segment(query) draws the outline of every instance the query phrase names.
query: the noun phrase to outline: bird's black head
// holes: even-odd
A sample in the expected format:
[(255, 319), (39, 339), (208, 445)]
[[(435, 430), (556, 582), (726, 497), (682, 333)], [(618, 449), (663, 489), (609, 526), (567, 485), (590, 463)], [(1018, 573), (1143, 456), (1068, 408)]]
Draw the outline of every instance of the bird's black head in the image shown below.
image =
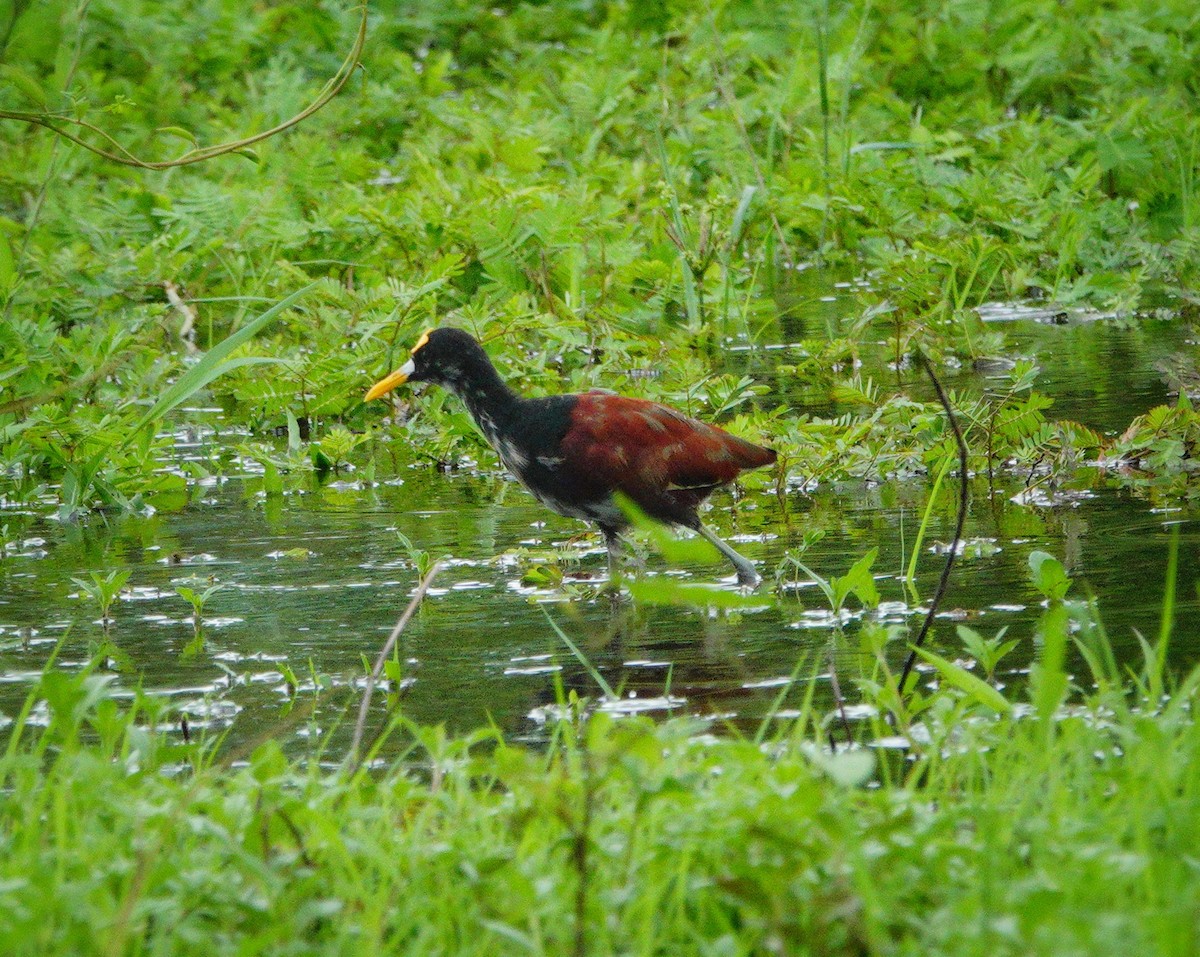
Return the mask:
[(366, 395), (366, 402), (379, 397), (405, 382), (430, 382), (463, 394), (472, 389), (480, 389), (498, 381), (498, 376), (490, 360), (477, 340), (466, 332), (455, 328), (444, 327), (432, 329), (424, 333), (411, 351), (411, 356), (407, 363), (374, 385)]
[(444, 327), (430, 330), (423, 334), (411, 353), (412, 370), (408, 377), (411, 382), (429, 382), (451, 388), (478, 377), (484, 369), (491, 369), (491, 362), (477, 340), (466, 332), (455, 328)]

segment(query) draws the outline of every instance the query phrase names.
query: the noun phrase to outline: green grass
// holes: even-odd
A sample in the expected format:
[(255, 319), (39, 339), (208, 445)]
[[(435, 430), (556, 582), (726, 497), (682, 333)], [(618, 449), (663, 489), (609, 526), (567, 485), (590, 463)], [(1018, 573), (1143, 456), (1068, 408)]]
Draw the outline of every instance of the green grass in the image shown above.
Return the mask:
[[(373, 768), (352, 773), (326, 742), (302, 757), (286, 758), (266, 729), (259, 745), (231, 754), (214, 742), (184, 742), (159, 700), (117, 704), (103, 675), (47, 673), (28, 701), (38, 728), (19, 717), (0, 763), (0, 933), (12, 954), (294, 953), (613, 954), (1192, 954), (1200, 940), (1200, 889), (1188, 851), (1200, 833), (1200, 728), (1193, 720), (1200, 672), (1153, 699), (1128, 690), (1104, 662), (1104, 639), (1091, 604), (1054, 601), (1042, 621), (1043, 643), (1061, 648), (1072, 632), (1092, 672), (1069, 693), (1061, 658), (1045, 652), (1025, 693), (1014, 683), (1005, 694), (1013, 707), (998, 712), (968, 684), (927, 674), (914, 708), (896, 711), (897, 731), (911, 742), (907, 753), (825, 743), (833, 727), (798, 687), (800, 718), (779, 723), (762, 741), (706, 734), (702, 721), (613, 719), (572, 697), (540, 751), (513, 745), (489, 731), (457, 738), (395, 718), (374, 746)], [(885, 708), (888, 677), (866, 662), (859, 688)], [(890, 732), (881, 718), (854, 724), (861, 743)], [(1161, 672), (1152, 653), (1138, 682), (1149, 696)]]

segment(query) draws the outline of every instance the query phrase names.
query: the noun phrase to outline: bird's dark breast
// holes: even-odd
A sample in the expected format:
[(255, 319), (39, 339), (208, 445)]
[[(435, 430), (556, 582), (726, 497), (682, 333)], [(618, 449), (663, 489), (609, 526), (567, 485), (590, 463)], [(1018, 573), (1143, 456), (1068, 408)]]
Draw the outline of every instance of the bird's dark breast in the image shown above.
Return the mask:
[(580, 467), (578, 460), (564, 451), (564, 440), (574, 424), (574, 416), (580, 397), (576, 395), (562, 395), (521, 401), (516, 413), (503, 429), (489, 428), (487, 423), (483, 424), (485, 434), (507, 469), (541, 502), (560, 514), (580, 519), (614, 525), (623, 521), (623, 515), (612, 500), (612, 484)]

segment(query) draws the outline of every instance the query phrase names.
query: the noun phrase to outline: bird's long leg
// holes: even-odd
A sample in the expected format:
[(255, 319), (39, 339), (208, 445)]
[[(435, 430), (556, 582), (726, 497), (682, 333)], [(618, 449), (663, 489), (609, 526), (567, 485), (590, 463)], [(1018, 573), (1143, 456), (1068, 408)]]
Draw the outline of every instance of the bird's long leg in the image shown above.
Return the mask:
[(608, 526), (601, 525), (600, 529), (603, 534), (608, 555), (609, 577), (610, 583), (615, 584), (620, 577), (619, 566), (621, 555), (621, 539), (615, 528)]
[(631, 562), (638, 573), (643, 570), (644, 566), (639, 556), (629, 548), (629, 543), (614, 527), (601, 525), (600, 529), (604, 535), (608, 556), (610, 581), (616, 583), (622, 575), (619, 569), (621, 561), (626, 560)]
[(696, 531), (731, 561), (737, 571), (739, 585), (752, 588), (759, 584), (760, 579), (754, 565), (706, 527), (701, 524), (696, 527)]

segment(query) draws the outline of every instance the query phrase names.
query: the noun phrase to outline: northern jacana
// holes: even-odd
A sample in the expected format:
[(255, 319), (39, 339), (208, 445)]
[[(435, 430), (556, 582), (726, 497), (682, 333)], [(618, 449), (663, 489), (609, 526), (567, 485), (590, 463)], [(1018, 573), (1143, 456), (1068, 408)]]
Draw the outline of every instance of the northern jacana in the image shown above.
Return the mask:
[(702, 524), (696, 509), (715, 489), (733, 481), (742, 471), (766, 466), (776, 461), (776, 453), (657, 403), (601, 391), (534, 398), (522, 398), (505, 384), (479, 342), (466, 332), (450, 327), (428, 330), (411, 351), (410, 360), (368, 390), (366, 402), (382, 396), (405, 382), (431, 382), (450, 390), (461, 399), (506, 468), (541, 502), (562, 515), (597, 523), (604, 536), (613, 573), (619, 552), (619, 534), (630, 522), (614, 496), (621, 492), (655, 521), (690, 528), (714, 545), (736, 567), (739, 585), (754, 586), (759, 581), (754, 565)]

